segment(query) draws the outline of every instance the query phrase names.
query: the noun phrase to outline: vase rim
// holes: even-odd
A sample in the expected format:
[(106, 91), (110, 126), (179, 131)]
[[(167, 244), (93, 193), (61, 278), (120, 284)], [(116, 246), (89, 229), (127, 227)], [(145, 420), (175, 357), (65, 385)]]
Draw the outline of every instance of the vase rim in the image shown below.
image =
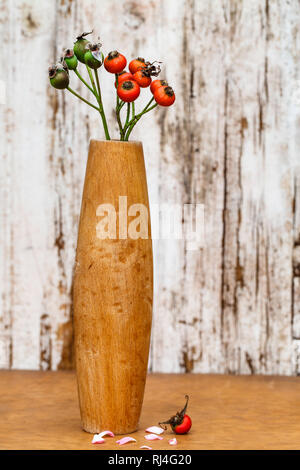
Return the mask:
[(105, 139), (97, 139), (93, 138), (89, 140), (91, 141), (90, 142), (108, 143), (128, 144), (142, 144), (142, 142), (140, 141), (123, 141), (116, 139), (107, 140)]

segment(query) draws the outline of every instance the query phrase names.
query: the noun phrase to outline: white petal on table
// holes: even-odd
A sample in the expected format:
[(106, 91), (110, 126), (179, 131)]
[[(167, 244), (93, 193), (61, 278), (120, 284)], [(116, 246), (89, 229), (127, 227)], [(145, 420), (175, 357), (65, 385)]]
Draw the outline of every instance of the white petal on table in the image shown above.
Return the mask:
[(156, 426), (152, 426), (148, 428), (147, 427), (146, 432), (157, 434), (159, 435), (163, 433), (164, 431), (165, 430), (160, 427)]
[(164, 438), (162, 437), (161, 437), (156, 434), (150, 434), (143, 436), (146, 437), (144, 438), (150, 441), (155, 440), (161, 440)]
[(105, 442), (105, 441), (100, 434), (96, 434), (93, 436), (92, 443), (93, 444), (101, 444)]
[(177, 445), (177, 439), (175, 438), (170, 439), (168, 442), (170, 445)]
[(125, 437), (121, 439), (117, 441), (116, 440), (117, 444), (122, 445), (123, 445), (130, 442), (136, 442), (136, 439), (135, 439), (131, 437)]

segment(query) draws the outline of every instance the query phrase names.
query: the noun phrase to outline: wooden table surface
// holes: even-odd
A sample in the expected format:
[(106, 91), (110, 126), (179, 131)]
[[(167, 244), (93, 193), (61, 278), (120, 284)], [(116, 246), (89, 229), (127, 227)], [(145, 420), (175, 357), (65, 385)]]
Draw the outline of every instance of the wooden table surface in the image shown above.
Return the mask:
[[(105, 445), (91, 445), (92, 435), (81, 430), (80, 423), (75, 373), (68, 372), (0, 371), (0, 449), (89, 449), (93, 450), (110, 449), (126, 450), (137, 449), (142, 445), (148, 444), (155, 449), (300, 449), (300, 379), (295, 377), (230, 376), (204, 375), (175, 375), (157, 374), (148, 376), (144, 402), (139, 431), (131, 435), (138, 441), (120, 447), (116, 443), (117, 438), (107, 438)], [(163, 440), (149, 443), (144, 438), (146, 427), (157, 424), (161, 420), (166, 420), (184, 404), (184, 396), (187, 392), (190, 396), (189, 413), (194, 423), (189, 435), (177, 436), (178, 444), (175, 448), (167, 443), (173, 435), (169, 430), (163, 434)]]

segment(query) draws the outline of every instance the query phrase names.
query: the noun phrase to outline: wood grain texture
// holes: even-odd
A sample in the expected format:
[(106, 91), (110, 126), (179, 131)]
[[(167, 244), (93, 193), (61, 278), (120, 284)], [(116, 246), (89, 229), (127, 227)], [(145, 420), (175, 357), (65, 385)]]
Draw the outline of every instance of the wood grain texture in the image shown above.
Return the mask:
[[(170, 109), (157, 109), (145, 116), (131, 136), (144, 144), (150, 203), (205, 203), (205, 246), (197, 252), (189, 252), (184, 241), (157, 240), (154, 245), (155, 289), (154, 318), (149, 367), (151, 371), (240, 373), (249, 374), (300, 374), (300, 319), (299, 246), (300, 220), (299, 151), (300, 99), (299, 32), (300, 8), (298, 0), (238, 0), (126, 1), (59, 0), (45, 4), (37, 0), (0, 0), (0, 25), (3, 41), (0, 58), (8, 66), (0, 71), (0, 79), (7, 82), (6, 105), (0, 105), (1, 164), (0, 323), (0, 366), (4, 368), (49, 369), (73, 367), (72, 343), (73, 339), (71, 294), (79, 211), (89, 139), (103, 137), (98, 115), (73, 97), (49, 88), (46, 68), (81, 31), (95, 29), (95, 40), (99, 33), (105, 52), (118, 48), (129, 57), (143, 56), (164, 61), (161, 77), (169, 80), (176, 92), (176, 104)], [(114, 97), (111, 93), (113, 78), (101, 69), (101, 78), (106, 110), (113, 109)], [(109, 125), (116, 138), (117, 128), (113, 113), (108, 111)], [(71, 76), (71, 85), (88, 96)], [(148, 101), (148, 93), (143, 89), (142, 102)]]
[(234, 376), (194, 374), (150, 374), (147, 379), (144, 402), (139, 429), (136, 433), (130, 434), (138, 441), (120, 447), (116, 442), (118, 438), (106, 438), (105, 444), (91, 445), (92, 436), (81, 430), (77, 399), (75, 374), (69, 371), (50, 372), (8, 371), (0, 371), (0, 407), (1, 411), (0, 432), (0, 449), (84, 449), (98, 451), (106, 449), (114, 449), (120, 452), (138, 448), (142, 445), (149, 444), (145, 439), (145, 429), (163, 419), (167, 419), (183, 405), (185, 392), (191, 394), (188, 412), (194, 422), (188, 435), (177, 436), (178, 445), (172, 448), (167, 441), (175, 435), (169, 430), (164, 433), (162, 441), (151, 441), (150, 446), (154, 449), (184, 450), (195, 449), (241, 449), (245, 450), (266, 449), (299, 449), (300, 415), (299, 409), (300, 383), (298, 378), (290, 377)]
[[(135, 142), (98, 141), (92, 140), (90, 146), (81, 209), (74, 281), (74, 313), (75, 353), (82, 424), (86, 431), (95, 433), (107, 428), (117, 434), (132, 432), (137, 429), (142, 405), (148, 361), (152, 316), (153, 292), (153, 270), (152, 247), (147, 186), (142, 143)], [(105, 222), (104, 233), (100, 233), (98, 225), (103, 223), (103, 215)], [(113, 211), (112, 225), (107, 221), (109, 210)], [(141, 224), (132, 234), (132, 226), (135, 220)], [(140, 211), (132, 219), (134, 207)], [(140, 204), (144, 208), (145, 214), (141, 211)], [(119, 197), (127, 197), (126, 202)], [(140, 221), (144, 214), (144, 221)]]

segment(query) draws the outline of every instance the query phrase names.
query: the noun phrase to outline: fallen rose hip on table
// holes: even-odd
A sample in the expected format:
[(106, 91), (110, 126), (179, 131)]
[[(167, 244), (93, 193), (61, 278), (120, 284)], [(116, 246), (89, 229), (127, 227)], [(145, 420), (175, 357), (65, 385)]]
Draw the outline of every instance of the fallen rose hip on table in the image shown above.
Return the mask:
[[(189, 395), (186, 395), (186, 403), (184, 407), (181, 411), (176, 413), (176, 415), (172, 416), (168, 421), (160, 422), (159, 425), (165, 425), (170, 424), (173, 431), (177, 434), (184, 434), (188, 433), (192, 425), (192, 423), (191, 419), (186, 413), (187, 408), (189, 399)], [(165, 427), (165, 431), (167, 429), (166, 425)]]

